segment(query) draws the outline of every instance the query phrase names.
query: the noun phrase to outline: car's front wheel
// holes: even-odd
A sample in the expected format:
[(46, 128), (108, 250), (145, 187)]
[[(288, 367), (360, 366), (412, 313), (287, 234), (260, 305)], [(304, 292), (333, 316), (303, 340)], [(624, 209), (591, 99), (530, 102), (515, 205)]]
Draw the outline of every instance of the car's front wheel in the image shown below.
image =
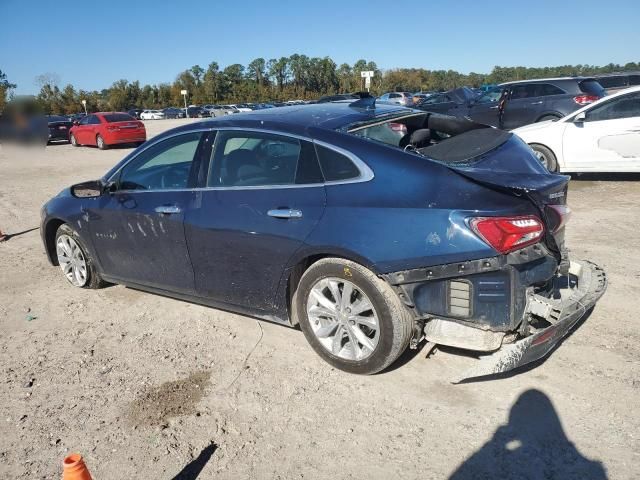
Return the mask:
[(103, 287), (106, 283), (101, 278), (96, 270), (94, 262), (79, 236), (68, 224), (62, 224), (56, 232), (55, 243), (57, 259), (65, 277), (71, 284), (77, 287), (94, 289)]
[(325, 258), (311, 265), (303, 275), (296, 290), (294, 301), (294, 313), (298, 318), (303, 333), (314, 350), (325, 360), (336, 368), (352, 373), (363, 374), (374, 374), (384, 369), (395, 361), (406, 349), (411, 337), (413, 320), (409, 311), (389, 285), (365, 267), (354, 262), (339, 258)]
[(80, 146), (79, 145), (76, 138), (74, 134), (70, 134), (70, 142), (72, 146), (76, 147)]

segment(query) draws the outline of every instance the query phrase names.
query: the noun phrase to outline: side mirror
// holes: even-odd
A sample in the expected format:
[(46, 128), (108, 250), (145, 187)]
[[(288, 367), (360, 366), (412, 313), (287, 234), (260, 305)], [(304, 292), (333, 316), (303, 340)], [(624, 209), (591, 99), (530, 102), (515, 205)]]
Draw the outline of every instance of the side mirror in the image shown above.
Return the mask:
[(105, 189), (103, 183), (99, 180), (95, 180), (79, 183), (71, 186), (71, 193), (73, 197), (80, 198), (93, 198), (100, 197), (104, 193)]
[(586, 119), (586, 112), (581, 112), (574, 117), (573, 120), (574, 123), (581, 123), (585, 121)]

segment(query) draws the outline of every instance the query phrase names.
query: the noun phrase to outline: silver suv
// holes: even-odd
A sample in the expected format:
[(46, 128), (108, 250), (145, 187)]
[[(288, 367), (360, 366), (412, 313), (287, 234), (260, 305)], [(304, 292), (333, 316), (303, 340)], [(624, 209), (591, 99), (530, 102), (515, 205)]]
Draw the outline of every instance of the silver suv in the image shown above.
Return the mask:
[(379, 101), (387, 103), (397, 104), (405, 106), (413, 106), (413, 94), (409, 92), (388, 92), (377, 98)]

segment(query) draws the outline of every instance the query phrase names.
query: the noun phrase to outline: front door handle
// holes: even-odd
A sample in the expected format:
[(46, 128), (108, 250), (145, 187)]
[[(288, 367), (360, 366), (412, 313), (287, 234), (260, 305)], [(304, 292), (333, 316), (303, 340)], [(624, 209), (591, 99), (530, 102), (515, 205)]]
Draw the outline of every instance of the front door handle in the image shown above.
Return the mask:
[(536, 102), (532, 102), (529, 104), (534, 105), (538, 105), (543, 103), (543, 101), (538, 101)]
[(177, 214), (181, 212), (181, 211), (180, 207), (173, 205), (162, 205), (164, 206), (159, 206), (155, 208), (155, 212), (162, 214)]
[(303, 213), (299, 210), (293, 209), (271, 209), (266, 213), (270, 216), (276, 218), (290, 219), (293, 218), (301, 218)]
[(493, 106), (489, 108), (493, 110), (493, 109), (497, 109), (500, 107), (498, 106)]

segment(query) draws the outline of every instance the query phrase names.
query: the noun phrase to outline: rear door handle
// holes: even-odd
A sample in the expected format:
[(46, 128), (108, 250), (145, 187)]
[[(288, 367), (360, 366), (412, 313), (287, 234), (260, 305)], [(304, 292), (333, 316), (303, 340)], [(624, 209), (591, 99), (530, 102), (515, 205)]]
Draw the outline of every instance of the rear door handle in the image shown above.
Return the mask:
[(299, 210), (293, 209), (271, 209), (266, 213), (270, 216), (276, 218), (290, 219), (293, 218), (301, 218), (303, 213)]
[(529, 104), (534, 105), (538, 105), (543, 103), (543, 101), (538, 101), (536, 102), (532, 102)]
[(181, 212), (181, 211), (180, 207), (173, 205), (162, 205), (164, 206), (159, 206), (155, 208), (156, 213), (167, 214), (177, 214)]

